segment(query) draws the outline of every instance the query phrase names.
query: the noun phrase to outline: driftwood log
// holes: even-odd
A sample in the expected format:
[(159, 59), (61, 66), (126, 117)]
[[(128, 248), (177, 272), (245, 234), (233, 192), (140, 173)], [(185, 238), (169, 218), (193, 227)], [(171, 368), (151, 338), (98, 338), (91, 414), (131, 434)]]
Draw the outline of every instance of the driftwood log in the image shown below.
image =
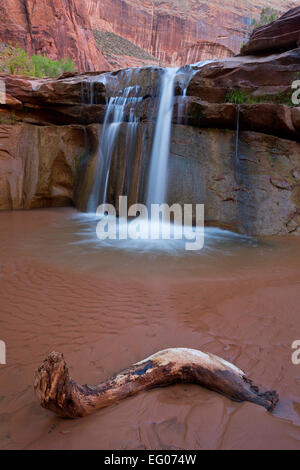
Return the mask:
[(70, 378), (66, 363), (61, 353), (53, 352), (47, 357), (41, 367), (36, 370), (34, 386), (36, 394), (42, 407), (46, 408), (63, 417), (74, 418), (86, 416), (100, 409), (116, 403), (141, 391), (160, 386), (164, 386), (176, 383), (192, 383), (201, 385), (209, 389), (222, 394), (235, 401), (249, 401), (265, 407), (268, 411), (272, 411), (278, 401), (278, 394), (274, 391), (262, 391), (249, 380), (243, 371), (230, 363), (212, 354), (202, 352), (197, 350), (181, 348), (172, 348), (157, 353), (123, 371), (97, 386), (80, 385)]

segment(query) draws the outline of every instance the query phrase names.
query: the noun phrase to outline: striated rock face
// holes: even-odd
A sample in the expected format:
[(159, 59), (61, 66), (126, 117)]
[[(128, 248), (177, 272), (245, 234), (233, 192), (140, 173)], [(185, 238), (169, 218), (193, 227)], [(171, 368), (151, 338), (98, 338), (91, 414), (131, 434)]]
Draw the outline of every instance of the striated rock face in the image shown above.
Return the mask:
[[(300, 144), (261, 133), (245, 131), (240, 132), (237, 159), (235, 155), (236, 149), (235, 132), (227, 130), (209, 129), (200, 130), (193, 127), (175, 126), (172, 136), (169, 169), (169, 202), (190, 203), (204, 202), (205, 206), (205, 215), (206, 225), (214, 225), (250, 235), (266, 235), (283, 234), (300, 231), (300, 197), (299, 175), (294, 172), (299, 166)], [(191, 175), (187, 184), (181, 176)]]
[[(265, 5), (265, 0), (243, 0), (242, 2), (209, 0), (151, 0), (141, 0), (137, 1), (131, 0), (1, 0), (0, 9), (0, 42), (8, 42), (19, 45), (30, 53), (38, 53), (45, 54), (54, 59), (68, 56), (75, 61), (79, 71), (99, 71), (131, 66), (160, 63), (164, 65), (181, 65), (207, 59), (229, 57), (239, 52), (241, 44), (248, 39), (251, 21), (258, 18), (261, 10)], [(263, 49), (270, 40), (272, 47), (295, 43), (295, 31), (297, 16), (291, 14), (271, 29), (264, 29), (255, 33), (248, 51)], [(282, 14), (287, 9), (286, 0), (275, 0), (271, 5)], [(295, 2), (291, 1), (289, 6), (296, 6)]]
[[(208, 0), (165, 0), (138, 0), (53, 0), (2, 0), (0, 6), (0, 41), (19, 45), (30, 53), (46, 54), (53, 59), (67, 57), (75, 61), (79, 71), (107, 70), (114, 68), (160, 63), (164, 65), (180, 65), (213, 58), (227, 58), (239, 52), (241, 44), (248, 39), (251, 21), (258, 18), (261, 10), (265, 5), (265, 0), (246, 0), (241, 2)], [(245, 50), (244, 54), (257, 53), (263, 50), (287, 50), (298, 42), (298, 7), (273, 25), (257, 30)], [(276, 10), (283, 13), (287, 7), (285, 0), (275, 0), (272, 5)], [(291, 1), (289, 6), (295, 6), (295, 2)], [(106, 38), (104, 33), (111, 34)]]
[[(219, 1), (215, 0), (154, 0), (150, 2), (145, 0), (87, 0), (86, 1), (92, 24), (94, 30), (108, 31), (124, 37), (159, 59), (163, 65), (182, 65), (186, 63), (213, 58), (222, 58), (231, 56), (239, 52), (241, 44), (247, 41), (249, 35), (251, 20), (259, 18), (260, 12), (266, 5), (265, 0), (244, 0), (237, 2), (230, 0)], [(296, 6), (296, 2), (292, 1), (287, 7), (286, 0), (275, 0), (271, 3), (273, 8), (282, 13), (289, 7)]]
[(80, 0), (1, 0), (0, 7), (0, 41), (17, 45), (25, 49), (31, 54), (36, 53), (46, 54), (53, 59), (69, 57), (76, 63), (79, 71), (100, 70), (109, 70), (110, 66), (97, 47), (95, 41), (85, 2)]
[(285, 13), (282, 17), (268, 25), (256, 29), (251, 36), (249, 42), (242, 48), (241, 55), (262, 54), (268, 54), (281, 51), (291, 50), (300, 46), (300, 7), (297, 7)]

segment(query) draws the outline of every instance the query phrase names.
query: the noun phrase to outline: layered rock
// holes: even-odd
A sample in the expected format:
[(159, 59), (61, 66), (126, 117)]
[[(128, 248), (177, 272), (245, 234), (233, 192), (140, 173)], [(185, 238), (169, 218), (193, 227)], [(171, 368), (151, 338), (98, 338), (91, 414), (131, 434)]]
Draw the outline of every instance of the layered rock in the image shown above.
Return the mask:
[[(236, 2), (225, 0), (221, 2), (214, 0), (186, 0), (182, 2), (175, 0), (154, 0), (150, 2), (143, 0), (136, 1), (130, 0), (86, 0), (94, 30), (109, 31), (129, 40), (154, 56), (159, 58), (162, 64), (169, 65), (181, 65), (211, 58), (224, 58), (235, 54), (239, 52), (241, 44), (248, 39), (252, 19), (258, 19), (261, 11), (266, 5), (264, 0), (251, 0)], [(286, 0), (274, 0), (271, 5), (275, 10), (282, 13), (287, 10)], [(291, 6), (296, 6), (296, 2), (291, 2)]]
[[(202, 129), (174, 124), (172, 131), (171, 149), (169, 164), (169, 182), (168, 203), (204, 203), (206, 208), (206, 224), (219, 226), (250, 235), (264, 235), (294, 233), (300, 231), (300, 173), (299, 160), (300, 144), (295, 142), (259, 133), (245, 131), (240, 133), (237, 160), (236, 156), (236, 136), (234, 130)], [(92, 125), (85, 130), (80, 126), (39, 126), (24, 124), (0, 125), (1, 148), (0, 153), (0, 209), (22, 209), (63, 206), (75, 203), (82, 208), (86, 205), (88, 192), (93, 182), (92, 176), (100, 132), (99, 125)], [(127, 123), (122, 125), (118, 145), (114, 157), (118, 172), (113, 171), (115, 180), (110, 182), (109, 201), (115, 203), (118, 195), (122, 193), (122, 165), (124, 161), (120, 156), (124, 150)], [(129, 194), (130, 202), (135, 202), (137, 197), (142, 197), (143, 182), (140, 178), (144, 171), (138, 171), (137, 165), (148, 166), (149, 155), (141, 144), (135, 151), (135, 171), (132, 177), (136, 191)], [(140, 143), (145, 132), (149, 133), (149, 127), (144, 123), (139, 126)]]
[(79, 71), (99, 70), (109, 70), (110, 66), (97, 47), (95, 41), (88, 13), (85, 2), (80, 0), (1, 0), (0, 9), (0, 42), (11, 43), (27, 50), (29, 54), (37, 53), (46, 55), (53, 59), (71, 58), (76, 64)]
[(218, 43), (214, 41), (202, 40), (197, 40), (194, 44), (183, 47), (183, 49), (178, 51), (178, 58), (176, 61), (177, 65), (191, 64), (196, 63), (200, 61), (211, 60), (221, 58), (232, 57), (235, 53), (227, 47)]
[[(235, 129), (237, 116), (237, 105), (225, 102), (236, 99), (232, 93), (241, 93), (239, 101), (240, 129), (265, 133), (295, 140), (299, 140), (299, 125), (295, 109), (291, 107), (292, 82), (296, 79), (300, 66), (300, 49), (264, 58), (238, 57), (221, 60), (191, 71), (191, 77), (186, 96), (182, 97), (182, 76), (187, 73), (185, 68), (177, 76), (175, 85), (176, 93), (173, 121), (199, 127), (213, 127)], [(146, 67), (141, 69), (113, 72), (107, 79), (114, 83), (110, 90), (105, 88), (103, 75), (90, 74), (76, 75), (56, 80), (49, 79), (33, 80), (1, 74), (0, 78), (5, 81), (10, 102), (0, 111), (4, 117), (13, 110), (17, 119), (23, 122), (48, 125), (53, 124), (78, 124), (85, 125), (104, 122), (106, 97), (118, 92), (116, 85), (120, 90), (129, 86), (138, 86), (140, 95), (143, 99), (135, 105), (135, 114), (138, 120), (145, 122), (155, 118), (157, 112), (161, 69), (157, 67)], [(131, 104), (125, 110), (124, 120), (129, 119)]]
[(251, 98), (267, 97), (281, 93), (290, 92), (292, 83), (297, 79), (300, 68), (300, 48), (280, 54), (268, 56), (264, 58), (252, 57), (236, 57), (215, 62), (214, 64), (209, 64), (201, 68), (192, 78), (189, 85), (187, 94), (193, 96), (197, 96), (208, 101), (215, 102), (224, 102), (227, 93), (236, 90), (244, 92)]
[[(209, 64), (200, 69), (189, 69), (191, 79), (186, 96), (182, 96), (182, 78), (187, 72), (187, 68), (182, 69), (176, 79), (171, 147), (169, 163), (169, 184), (168, 203), (206, 203), (206, 224), (216, 225), (252, 235), (295, 233), (300, 232), (300, 167), (299, 163), (300, 145), (300, 108), (290, 106), (286, 103), (266, 102), (269, 98), (289, 89), (300, 63), (299, 49), (261, 59), (250, 57), (227, 59)], [(155, 119), (158, 109), (161, 68), (147, 68), (114, 72), (108, 76), (89, 74), (66, 76), (58, 80), (32, 80), (2, 74), (0, 78), (5, 81), (8, 94), (6, 104), (0, 106), (0, 205), (1, 209), (28, 208), (74, 204), (83, 210), (87, 207), (87, 199), (93, 183), (102, 125), (106, 108), (105, 99), (124, 88), (138, 86), (141, 99), (135, 105), (135, 117), (138, 123), (136, 137), (129, 161), (126, 150), (131, 103), (124, 110), (124, 122), (120, 126), (111, 163), (111, 176), (108, 183), (108, 202), (116, 203), (119, 194), (128, 194), (130, 203), (145, 201), (145, 180), (149, 167)], [(228, 92), (241, 91), (252, 99), (258, 97), (263, 102), (242, 102), (238, 105), (227, 101)], [(239, 121), (239, 133), (235, 132)]]
[(296, 7), (286, 13), (277, 20), (269, 24), (256, 29), (252, 34), (248, 43), (242, 48), (241, 53), (243, 55), (257, 54), (264, 55), (276, 52), (288, 51), (296, 48), (300, 46), (300, 7)]

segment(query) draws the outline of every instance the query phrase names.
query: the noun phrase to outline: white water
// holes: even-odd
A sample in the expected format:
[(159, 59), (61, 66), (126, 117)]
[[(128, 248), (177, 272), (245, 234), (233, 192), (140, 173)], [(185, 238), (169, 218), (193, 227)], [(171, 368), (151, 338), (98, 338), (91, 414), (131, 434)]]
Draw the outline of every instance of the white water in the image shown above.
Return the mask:
[(197, 72), (199, 72), (199, 69), (210, 63), (214, 62), (214, 60), (203, 60), (205, 61), (200, 61), (194, 64), (185, 65), (185, 66), (180, 69), (180, 74), (181, 72), (182, 76), (180, 80), (180, 84), (182, 89), (182, 96), (185, 97), (187, 96), (187, 90), (190, 83), (192, 79)]
[(206, 60), (194, 64), (188, 65), (180, 69), (172, 68), (165, 68), (163, 74), (161, 88), (159, 110), (157, 120), (151, 157), (150, 169), (148, 181), (147, 200), (148, 208), (152, 203), (160, 204), (166, 202), (166, 196), (168, 181), (168, 162), (170, 147), (171, 130), (174, 98), (174, 86), (175, 80), (178, 80), (182, 91), (183, 103), (179, 103), (178, 111), (178, 115), (184, 116), (185, 106), (185, 98), (187, 94), (188, 86), (193, 76), (198, 72), (200, 68), (214, 61), (210, 60)]
[(171, 127), (173, 110), (174, 92), (174, 83), (176, 75), (178, 69), (172, 68), (165, 68), (163, 74), (159, 109), (155, 131), (153, 146), (151, 156), (147, 195), (147, 205), (165, 202), (167, 185), (167, 173), (170, 145)]
[(178, 96), (178, 103), (177, 122), (183, 124), (188, 124), (184, 118), (187, 107), (187, 103), (186, 99), (188, 87), (192, 79), (197, 72), (199, 72), (199, 69), (210, 63), (214, 62), (214, 60), (206, 60), (204, 61), (200, 61), (194, 64), (186, 65), (180, 69), (178, 78), (180, 86), (182, 91), (182, 96)]
[[(81, 213), (72, 216), (74, 223), (74, 232), (77, 239), (73, 244), (78, 245), (88, 246), (96, 252), (100, 247), (103, 256), (105, 250), (116, 250), (119, 252), (133, 252), (137, 254), (149, 253), (150, 254), (168, 254), (172, 256), (189, 257), (196, 255), (199, 256), (209, 256), (217, 253), (225, 255), (232, 255), (234, 250), (245, 247), (257, 247), (257, 241), (251, 238), (217, 228), (210, 227), (206, 228), (204, 233), (205, 245), (203, 249), (198, 251), (186, 251), (186, 243), (194, 239), (199, 229), (191, 226), (185, 226), (182, 239), (179, 235), (184, 228), (180, 225), (168, 224), (165, 226), (162, 222), (154, 228), (152, 220), (139, 221), (139, 228), (140, 236), (135, 239), (129, 237), (123, 239), (124, 231), (134, 221), (129, 221), (122, 219), (117, 219), (116, 224), (116, 233), (114, 227), (115, 219), (111, 219), (111, 223), (108, 227), (106, 239), (98, 240), (96, 233), (96, 228), (97, 224), (102, 217), (101, 214)], [(151, 233), (156, 227), (160, 236), (156, 239), (151, 239)], [(171, 235), (170, 239), (163, 238), (163, 232), (170, 230)]]
[[(88, 209), (90, 213), (87, 219), (88, 225), (94, 220), (96, 210), (99, 205), (108, 201), (110, 197), (108, 191), (112, 162), (112, 158), (120, 158), (116, 153), (116, 145), (121, 137), (120, 130), (121, 124), (126, 122), (126, 126), (122, 127), (122, 138), (124, 143), (125, 149), (122, 153), (124, 160), (122, 164), (121, 187), (127, 196), (131, 190), (131, 181), (133, 172), (138, 125), (142, 115), (139, 109), (144, 113), (143, 108), (147, 110), (147, 119), (156, 121), (154, 131), (153, 142), (149, 141), (151, 153), (148, 172), (146, 172), (144, 182), (146, 201), (148, 208), (152, 203), (160, 204), (166, 202), (168, 183), (168, 162), (170, 150), (171, 132), (174, 104), (175, 86), (181, 88), (181, 95), (183, 110), (179, 106), (177, 120), (185, 115), (187, 89), (192, 78), (203, 66), (213, 61), (205, 61), (177, 69), (173, 68), (159, 69), (152, 67), (147, 78), (147, 83), (143, 81), (143, 69), (130, 69), (114, 74), (103, 74), (96, 79), (105, 84), (107, 93), (107, 105), (105, 117), (99, 141), (98, 157), (96, 163), (94, 184), (89, 199)], [(145, 220), (140, 225), (141, 237), (135, 240), (129, 239), (123, 240), (118, 237), (104, 240), (97, 240), (97, 244), (113, 248), (138, 251), (158, 251), (183, 253), (186, 240), (184, 236), (181, 240), (176, 235), (183, 227), (171, 224), (171, 240), (165, 240), (160, 235), (158, 240), (152, 240), (147, 234), (155, 228), (151, 220)], [(238, 237), (228, 232), (216, 229), (205, 229), (205, 252), (210, 244), (214, 245), (223, 239), (234, 240)], [(151, 107), (142, 108), (138, 105), (147, 96), (154, 98), (159, 95), (158, 111), (154, 105), (155, 115)], [(124, 231), (125, 222), (119, 219), (117, 223), (117, 233)], [(195, 227), (186, 227), (188, 238), (195, 233)], [(93, 105), (93, 82), (89, 95)], [(162, 232), (168, 228), (162, 224), (160, 228)], [(142, 76), (140, 81), (140, 71)]]
[[(88, 212), (95, 212), (99, 204), (107, 202), (108, 196), (108, 189), (113, 155), (120, 132), (120, 128), (123, 121), (127, 124), (122, 181), (122, 185), (128, 196), (132, 172), (132, 161), (137, 134), (137, 128), (139, 120), (135, 113), (137, 104), (143, 100), (143, 95), (139, 86), (134, 85), (143, 69), (127, 69), (117, 74), (111, 73), (103, 74), (90, 82), (90, 100), (92, 105), (94, 94), (93, 90), (95, 80), (105, 83), (107, 95), (107, 107), (104, 121), (99, 141), (98, 155), (94, 172), (94, 181), (88, 204)], [(149, 166), (149, 171), (144, 182), (146, 193), (146, 201), (147, 205), (166, 202), (168, 179), (168, 163), (170, 148), (171, 129), (173, 112), (175, 80), (182, 90), (182, 95), (179, 99), (178, 110), (178, 117), (185, 115), (185, 99), (190, 81), (200, 68), (213, 61), (203, 61), (196, 64), (188, 65), (179, 69), (173, 68), (160, 69), (159, 103)], [(157, 68), (152, 67), (149, 80), (151, 83)], [(154, 91), (153, 84), (149, 83), (149, 87)], [(184, 123), (182, 116), (180, 121)]]
[[(119, 96), (112, 96), (109, 100), (101, 133), (99, 137), (99, 143), (98, 156), (96, 164), (94, 181), (88, 204), (88, 212), (95, 212), (99, 204), (106, 202), (107, 198), (107, 194), (112, 158), (114, 150), (118, 137), (121, 124), (124, 122), (124, 115), (126, 106), (132, 104), (132, 106), (143, 98), (136, 97), (137, 91), (136, 87), (130, 86), (122, 90)], [(137, 126), (137, 120), (130, 108), (129, 117), (129, 130), (126, 144), (127, 150), (132, 148), (132, 144), (135, 134)], [(128, 157), (128, 151), (124, 153)]]

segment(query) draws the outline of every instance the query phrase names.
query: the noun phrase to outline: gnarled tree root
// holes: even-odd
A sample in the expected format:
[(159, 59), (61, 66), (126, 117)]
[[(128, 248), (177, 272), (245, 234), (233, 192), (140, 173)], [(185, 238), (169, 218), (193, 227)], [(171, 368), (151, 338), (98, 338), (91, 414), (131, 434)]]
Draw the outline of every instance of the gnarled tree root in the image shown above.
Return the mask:
[(66, 363), (61, 353), (53, 352), (47, 357), (41, 367), (36, 370), (34, 386), (36, 394), (42, 406), (63, 417), (74, 418), (86, 416), (100, 409), (116, 403), (125, 398), (141, 391), (156, 387), (179, 383), (192, 383), (201, 385), (209, 389), (220, 393), (236, 401), (249, 401), (265, 407), (268, 411), (272, 411), (278, 401), (278, 394), (274, 391), (263, 391), (253, 384), (240, 369), (215, 355), (191, 349), (179, 348), (174, 348), (161, 351), (119, 373), (96, 387), (78, 384), (70, 378)]

